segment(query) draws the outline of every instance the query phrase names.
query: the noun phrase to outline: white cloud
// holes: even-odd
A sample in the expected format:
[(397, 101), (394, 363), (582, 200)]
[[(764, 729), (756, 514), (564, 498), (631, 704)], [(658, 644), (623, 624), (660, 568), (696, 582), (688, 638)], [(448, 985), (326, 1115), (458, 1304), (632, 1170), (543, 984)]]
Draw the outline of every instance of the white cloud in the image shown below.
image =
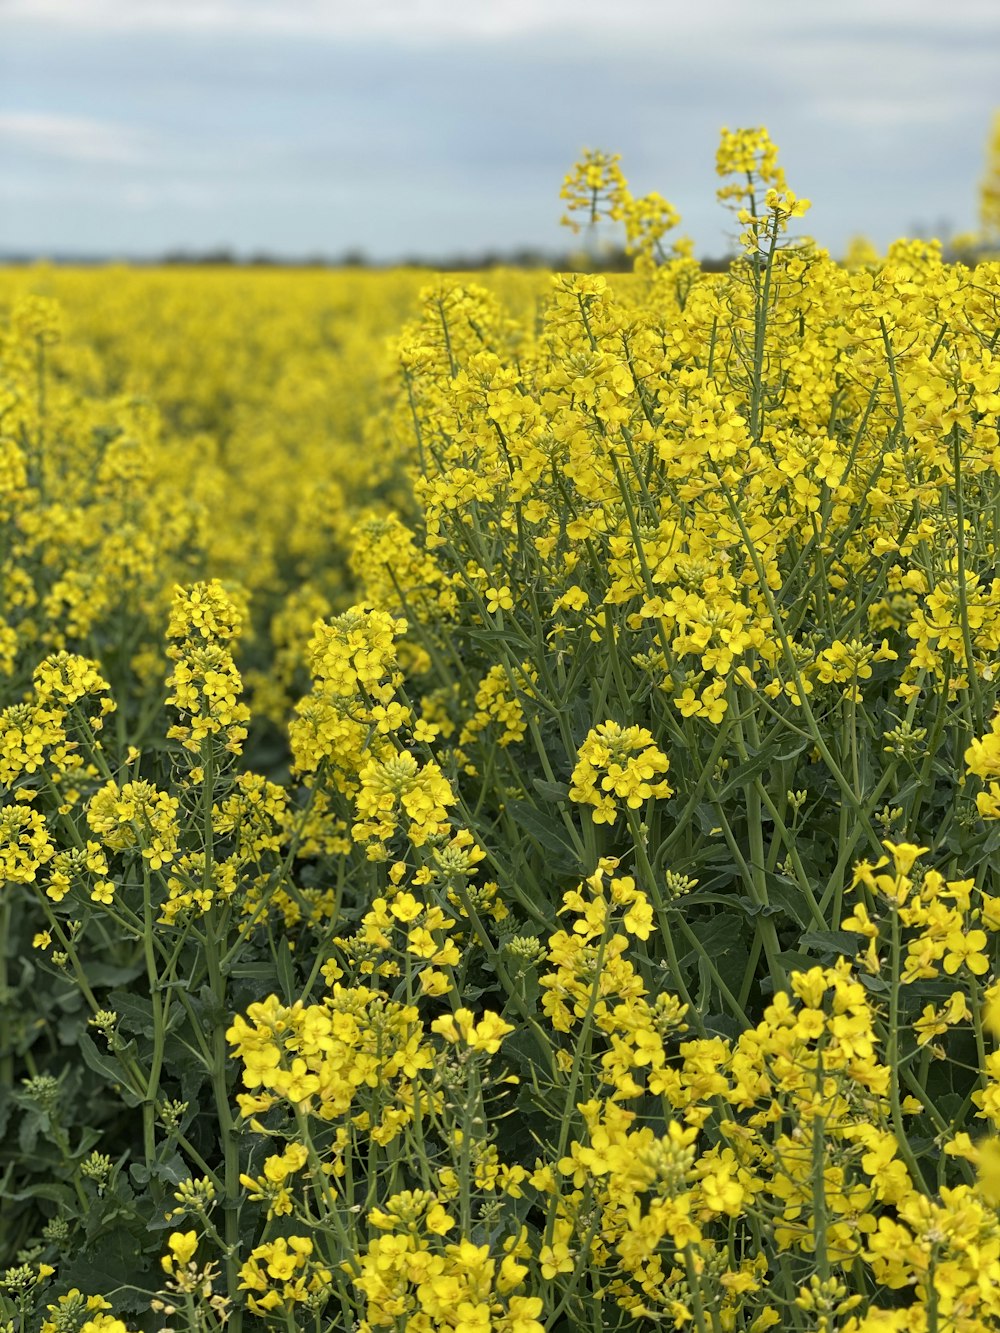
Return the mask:
[[(613, 17), (606, 0), (363, 0), (362, 4), (351, 0), (0, 0), (0, 15), (19, 22), (57, 23), (85, 29), (124, 31), (145, 30), (263, 32), (324, 36), (470, 37), (499, 37), (555, 29), (577, 34), (596, 26), (604, 28)], [(651, 22), (658, 28), (670, 5), (651, 0), (620, 0), (615, 12), (619, 32), (629, 20)], [(680, 10), (673, 19), (684, 19)]]
[(8, 146), (66, 162), (123, 166), (138, 165), (149, 158), (146, 136), (129, 126), (82, 117), (31, 111), (0, 112), (0, 142)]
[(966, 103), (959, 97), (932, 96), (923, 98), (917, 91), (911, 97), (901, 97), (870, 95), (856, 96), (829, 96), (817, 98), (809, 108), (809, 117), (824, 120), (834, 126), (841, 126), (859, 132), (896, 132), (909, 137), (921, 126), (946, 124), (961, 118), (967, 111)]
[(831, 30), (858, 32), (893, 26), (902, 33), (918, 28), (955, 35), (970, 27), (1000, 33), (1000, 7), (995, 0), (953, 0), (949, 6), (935, 0), (843, 0), (836, 7), (803, 5), (801, 0), (703, 0), (694, 6), (689, 0), (543, 0), (93, 0), (0, 0), (0, 19), (21, 24), (50, 25), (105, 32), (262, 33), (335, 38), (385, 37), (405, 41), (517, 38), (543, 34), (563, 35), (569, 40), (585, 36), (605, 40), (610, 50), (650, 41), (684, 43), (693, 36), (726, 44), (745, 35), (769, 33), (778, 40), (794, 31)]
[(123, 207), (135, 212), (150, 212), (166, 207), (174, 208), (184, 211), (209, 212), (219, 207), (224, 198), (223, 192), (211, 185), (181, 178), (168, 178), (151, 181), (124, 184), (117, 195)]

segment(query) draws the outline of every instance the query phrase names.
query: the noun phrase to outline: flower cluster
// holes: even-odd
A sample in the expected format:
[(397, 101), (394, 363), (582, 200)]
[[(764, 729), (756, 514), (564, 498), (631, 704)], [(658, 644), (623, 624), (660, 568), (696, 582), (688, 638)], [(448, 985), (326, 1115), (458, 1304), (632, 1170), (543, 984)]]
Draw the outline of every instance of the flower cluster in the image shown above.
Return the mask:
[(656, 745), (650, 731), (637, 726), (623, 727), (611, 720), (591, 730), (578, 750), (576, 766), (573, 770), (569, 795), (573, 801), (592, 806), (594, 823), (615, 823), (621, 802), (630, 810), (638, 810), (650, 799), (666, 799), (674, 793), (663, 777), (669, 769), (669, 760)]
[(242, 682), (228, 646), (238, 635), (244, 616), (217, 579), (207, 583), (176, 589), (167, 632), (171, 645), (167, 652), (175, 664), (166, 684), (172, 692), (166, 700), (181, 714), (181, 722), (167, 733), (194, 754), (207, 759), (206, 743), (216, 739), (224, 751), (234, 755), (241, 753), (250, 711), (241, 700)]

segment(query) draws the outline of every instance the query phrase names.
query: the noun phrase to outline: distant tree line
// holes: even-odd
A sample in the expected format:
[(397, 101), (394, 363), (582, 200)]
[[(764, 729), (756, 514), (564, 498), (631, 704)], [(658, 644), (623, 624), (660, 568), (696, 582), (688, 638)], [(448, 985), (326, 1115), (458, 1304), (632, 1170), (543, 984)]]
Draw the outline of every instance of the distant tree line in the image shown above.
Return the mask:
[[(226, 248), (200, 252), (180, 250), (167, 252), (159, 262), (165, 264), (262, 267), (306, 267), (350, 269), (376, 269), (399, 267), (442, 271), (465, 272), (504, 268), (566, 272), (570, 271), (631, 272), (635, 260), (621, 247), (608, 248), (595, 255), (581, 250), (554, 252), (525, 246), (508, 251), (489, 249), (484, 251), (437, 256), (409, 254), (391, 262), (371, 260), (362, 249), (351, 248), (336, 258), (318, 254), (291, 259), (260, 250), (242, 258)], [(725, 271), (729, 265), (729, 258), (710, 258), (700, 261), (707, 271)]]
[[(100, 266), (119, 261), (141, 267), (169, 266), (263, 268), (378, 269), (401, 267), (449, 272), (468, 272), (504, 268), (561, 272), (579, 271), (608, 273), (631, 272), (634, 260), (621, 248), (611, 248), (594, 255), (583, 250), (552, 252), (525, 246), (508, 251), (490, 250), (433, 257), (411, 254), (394, 261), (372, 260), (361, 249), (350, 249), (338, 256), (318, 254), (290, 257), (262, 250), (243, 255), (228, 247), (214, 247), (202, 250), (183, 248), (172, 249), (158, 256), (122, 256), (73, 253), (69, 252), (44, 255), (10, 252), (0, 254), (0, 265), (26, 265), (42, 261), (61, 266)], [(709, 258), (700, 261), (706, 271), (725, 271), (729, 265), (729, 258)]]

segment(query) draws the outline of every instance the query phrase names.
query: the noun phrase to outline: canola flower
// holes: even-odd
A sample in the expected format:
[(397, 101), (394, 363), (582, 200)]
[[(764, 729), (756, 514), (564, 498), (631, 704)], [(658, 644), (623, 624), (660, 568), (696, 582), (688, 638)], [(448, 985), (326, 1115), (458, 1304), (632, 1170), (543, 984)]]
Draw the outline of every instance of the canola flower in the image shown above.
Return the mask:
[(415, 275), (13, 272), (0, 275), (1, 867), (0, 954), (0, 1321), (14, 1333), (358, 1328), (359, 1333), (567, 1333), (574, 1329), (972, 1333), (1000, 1328), (1000, 849), (1000, 577), (999, 267), (946, 262), (936, 243), (896, 242), (883, 259), (858, 244), (843, 266), (793, 231), (809, 207), (789, 186), (764, 129), (722, 132), (719, 197), (740, 229), (740, 251), (726, 274), (702, 273), (662, 195), (633, 196), (617, 157), (588, 151), (562, 188), (570, 224), (623, 226), (635, 274), (492, 275), (464, 283)]

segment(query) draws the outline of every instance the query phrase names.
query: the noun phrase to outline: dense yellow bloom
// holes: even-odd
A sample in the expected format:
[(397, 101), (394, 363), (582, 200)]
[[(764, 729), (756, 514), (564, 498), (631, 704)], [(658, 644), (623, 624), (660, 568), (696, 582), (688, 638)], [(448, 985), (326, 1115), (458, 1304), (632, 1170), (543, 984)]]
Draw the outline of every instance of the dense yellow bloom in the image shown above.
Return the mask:
[(249, 1291), (248, 1306), (255, 1314), (264, 1315), (273, 1310), (291, 1312), (296, 1305), (308, 1301), (311, 1295), (327, 1286), (331, 1280), (330, 1270), (312, 1259), (314, 1247), (311, 1238), (292, 1235), (255, 1247), (240, 1271), (240, 1289)]
[[(682, 241), (667, 249), (677, 213), (661, 195), (633, 196), (616, 156), (587, 152), (563, 186), (570, 221), (621, 226), (634, 274), (491, 274), (481, 278), (240, 272), (237, 289), (215, 272), (0, 274), (0, 681), (0, 867), (15, 938), (38, 950), (10, 971), (19, 998), (39, 980), (75, 1000), (29, 1014), (6, 1063), (55, 1061), (76, 1022), (94, 1033), (85, 1086), (107, 1075), (116, 1119), (136, 1111), (130, 1152), (154, 1152), (163, 1180), (184, 1161), (167, 1224), (157, 1314), (215, 1329), (242, 1304), (260, 1322), (425, 1333), (539, 1333), (550, 1324), (756, 1331), (790, 1322), (826, 1333), (1000, 1327), (1000, 981), (1000, 896), (991, 893), (1000, 805), (1000, 374), (997, 264), (955, 264), (936, 242), (896, 242), (882, 259), (856, 245), (846, 266), (787, 232), (809, 205), (788, 187), (766, 130), (724, 131), (716, 165), (743, 239), (727, 272), (703, 272)], [(116, 1158), (97, 1151), (34, 1193), (15, 1177), (11, 1206), (49, 1209), (25, 1239), (66, 1257), (77, 1242), (74, 1194), (132, 1207)], [(108, 1303), (71, 1292), (50, 1306), (44, 1333), (125, 1333)], [(26, 1142), (38, 1107), (62, 1135), (59, 1080), (33, 1069), (12, 1093)], [(0, 1277), (5, 1300), (33, 1301), (52, 1269), (32, 1259)], [(220, 1022), (241, 1084), (230, 1126)]]
[(469, 1009), (459, 1008), (454, 1015), (447, 1015), (432, 1022), (431, 1030), (444, 1036), (447, 1041), (462, 1044), (472, 1051), (494, 1054), (499, 1050), (503, 1036), (515, 1030), (513, 1025), (506, 1023), (496, 1014), (487, 1010), (477, 1022)]
[(116, 782), (110, 781), (93, 796), (87, 808), (87, 823), (107, 848), (117, 853), (138, 847), (143, 857), (154, 871), (171, 861), (177, 852), (179, 799), (144, 781), (126, 783), (120, 789)]
[[(347, 1113), (368, 1088), (381, 1088), (384, 1095), (395, 1083), (402, 1107), (407, 1107), (408, 1081), (430, 1065), (433, 1058), (415, 1007), (394, 1002), (386, 1003), (379, 993), (363, 987), (348, 989), (336, 983), (324, 1005), (283, 1007), (275, 996), (249, 1007), (246, 1020), (238, 1014), (226, 1035), (244, 1068), (243, 1083), (248, 1089), (264, 1088), (268, 1106), (279, 1099), (310, 1107), (322, 1118), (330, 1121)], [(259, 1101), (259, 1096), (239, 1098), (248, 1109)]]
[(672, 795), (672, 789), (662, 776), (669, 770), (669, 760), (655, 745), (652, 734), (646, 729), (635, 726), (623, 728), (611, 720), (589, 732), (578, 752), (569, 795), (571, 799), (594, 807), (593, 818), (595, 823), (615, 823), (621, 801), (631, 810), (639, 809), (649, 799), (664, 799)]
[(382, 761), (372, 758), (361, 769), (359, 775), (360, 787), (356, 802), (358, 820), (353, 831), (357, 841), (387, 841), (402, 827), (413, 846), (419, 846), (450, 831), (447, 809), (456, 799), (447, 780), (433, 761), (421, 766), (413, 756), (405, 753)]
[(9, 806), (0, 811), (0, 875), (4, 880), (14, 883), (33, 883), (40, 868), (53, 858), (56, 849), (50, 838), (44, 817), (36, 811), (24, 806)]

